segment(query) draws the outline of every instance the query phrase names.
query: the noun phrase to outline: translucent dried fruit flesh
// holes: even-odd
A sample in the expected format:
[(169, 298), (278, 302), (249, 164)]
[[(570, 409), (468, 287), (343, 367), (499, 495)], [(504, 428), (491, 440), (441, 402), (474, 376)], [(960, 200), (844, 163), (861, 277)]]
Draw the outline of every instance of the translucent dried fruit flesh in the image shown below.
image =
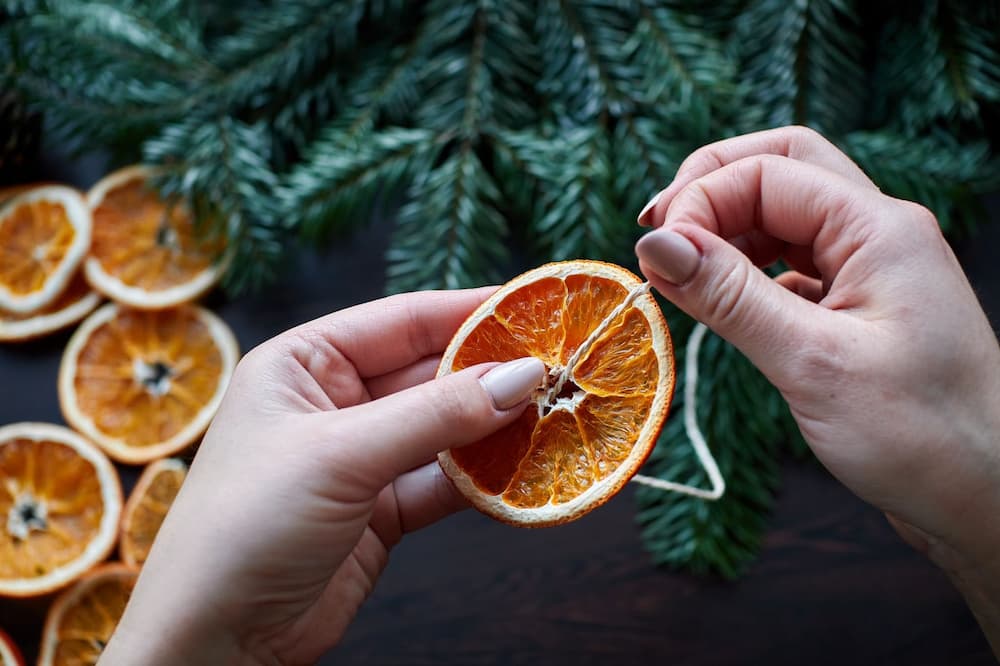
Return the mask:
[(124, 441), (133, 447), (152, 446), (167, 440), (181, 431), (202, 411), (216, 393), (223, 373), (223, 359), (210, 330), (193, 308), (184, 307), (165, 311), (144, 311), (121, 309), (116, 316), (94, 330), (78, 355), (73, 382), (75, 397), (80, 412), (90, 418), (101, 433)]
[(185, 206), (163, 202), (156, 192), (148, 188), (144, 178), (136, 177), (110, 189), (93, 209), (93, 236), (90, 255), (98, 261), (104, 271), (128, 286), (150, 291), (162, 291), (191, 281), (211, 267), (220, 254), (222, 246), (220, 241), (206, 241), (197, 234), (190, 214)]
[(47, 629), (54, 632), (54, 637), (46, 636), (46, 640), (55, 640), (51, 653), (51, 664), (62, 666), (92, 665), (97, 663), (101, 654), (123, 614), (138, 575), (129, 571), (82, 580), (80, 585), (88, 586), (80, 595), (70, 599), (62, 606), (55, 626)]
[(61, 267), (77, 236), (77, 231), (68, 216), (65, 208), (61, 203), (44, 200), (34, 200), (17, 205), (0, 223), (0, 282), (8, 291), (17, 296), (22, 296), (40, 291), (52, 274)]
[(15, 438), (0, 444), (0, 517), (4, 522), (0, 535), (0, 580), (20, 580), (40, 577), (77, 558), (98, 534), (104, 510), (100, 480), (94, 466), (71, 447), (61, 443)]
[(11, 312), (0, 308), (0, 323), (7, 322), (25, 321), (39, 316), (58, 312), (70, 307), (93, 292), (82, 275), (77, 274), (62, 293), (50, 304), (36, 311), (28, 313), (21, 313)]
[(537, 401), (517, 421), (478, 443), (450, 451), (452, 459), (483, 493), (500, 496), (508, 506), (527, 509), (570, 502), (616, 471), (632, 452), (662, 381), (650, 323), (641, 310), (631, 305), (615, 315), (630, 293), (620, 281), (597, 275), (571, 274), (538, 279), (507, 295), (465, 338), (452, 363), (453, 372), (486, 361), (504, 361), (530, 355), (546, 362), (550, 384), (563, 380), (563, 389), (554, 397), (551, 384), (546, 398), (540, 391)]
[(131, 498), (123, 516), (122, 547), (123, 559), (130, 564), (140, 565), (145, 562), (162, 523), (186, 476), (186, 469), (181, 466), (162, 467), (158, 465), (147, 483), (140, 482), (135, 491), (141, 494)]

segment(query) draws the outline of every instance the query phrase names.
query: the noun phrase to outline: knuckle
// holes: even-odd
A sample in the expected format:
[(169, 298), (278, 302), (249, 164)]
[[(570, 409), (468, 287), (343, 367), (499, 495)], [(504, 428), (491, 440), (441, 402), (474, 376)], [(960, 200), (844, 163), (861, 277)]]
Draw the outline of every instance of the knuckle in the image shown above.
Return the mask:
[(800, 145), (809, 147), (821, 145), (832, 145), (824, 136), (817, 131), (807, 126), (801, 125), (791, 125), (786, 128), (789, 135), (790, 142), (798, 143)]
[(704, 291), (706, 295), (708, 306), (705, 313), (707, 319), (716, 325), (729, 327), (739, 324), (746, 310), (745, 303), (747, 298), (752, 276), (747, 261), (739, 261), (729, 270), (718, 271), (709, 276)]

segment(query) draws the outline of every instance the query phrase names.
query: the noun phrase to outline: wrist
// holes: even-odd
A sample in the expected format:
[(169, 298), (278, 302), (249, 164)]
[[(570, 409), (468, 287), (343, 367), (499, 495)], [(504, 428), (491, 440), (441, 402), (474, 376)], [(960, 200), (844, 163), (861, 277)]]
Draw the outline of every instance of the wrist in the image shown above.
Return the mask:
[(261, 663), (245, 653), (236, 637), (229, 632), (195, 619), (195, 613), (178, 613), (168, 608), (167, 604), (149, 607), (134, 596), (102, 655), (98, 666), (141, 664), (145, 666), (165, 666), (183, 663), (190, 666), (212, 665), (233, 666), (254, 666)]

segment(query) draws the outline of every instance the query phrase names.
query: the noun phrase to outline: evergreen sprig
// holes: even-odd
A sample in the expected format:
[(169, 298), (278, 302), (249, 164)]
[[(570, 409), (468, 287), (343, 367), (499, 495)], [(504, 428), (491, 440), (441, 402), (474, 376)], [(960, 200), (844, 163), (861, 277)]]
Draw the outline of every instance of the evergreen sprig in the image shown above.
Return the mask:
[[(238, 291), (272, 280), (296, 242), (326, 243), (366, 223), (375, 206), (399, 207), (388, 254), (388, 290), (463, 286), (503, 280), (519, 266), (560, 258), (589, 257), (631, 263), (635, 213), (652, 193), (666, 184), (686, 155), (708, 141), (775, 125), (799, 122), (821, 130), (858, 162), (886, 193), (919, 201), (934, 210), (946, 231), (973, 227), (978, 194), (1000, 187), (996, 124), (1000, 115), (1000, 12), (995, 3), (935, 0), (864, 3), (859, 0), (719, 0), (707, 8), (694, 0), (430, 0), (419, 2), (396, 0), (163, 0), (0, 0), (0, 85), (13, 86), (43, 113), (52, 136), (74, 147), (112, 149), (122, 161), (141, 158), (161, 166), (161, 190), (194, 206), (205, 233), (225, 236), (230, 246), (228, 285)], [(644, 539), (658, 562), (736, 576), (753, 558), (777, 484), (779, 455), (805, 449), (778, 394), (733, 348), (710, 336), (701, 355), (700, 420), (730, 486), (718, 504), (643, 489), (638, 494)], [(646, 471), (679, 481), (703, 481), (676, 417), (668, 425)], [(691, 320), (667, 309), (681, 358)]]

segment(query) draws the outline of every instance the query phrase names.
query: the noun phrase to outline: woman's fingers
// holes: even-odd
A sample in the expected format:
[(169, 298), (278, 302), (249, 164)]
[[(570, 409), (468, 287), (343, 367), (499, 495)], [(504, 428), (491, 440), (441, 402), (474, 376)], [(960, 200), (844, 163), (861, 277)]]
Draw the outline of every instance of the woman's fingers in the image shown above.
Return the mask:
[(797, 271), (787, 271), (775, 277), (774, 281), (789, 291), (813, 303), (818, 303), (824, 297), (824, 291), (822, 283), (819, 279), (805, 275)]
[(320, 382), (326, 377), (341, 375), (351, 368), (363, 379), (382, 375), (404, 368), (425, 357), (441, 353), (461, 324), (497, 288), (486, 287), (477, 289), (417, 292), (392, 296), (342, 310), (291, 329), (264, 344), (277, 354), (292, 356)]
[(682, 163), (670, 185), (653, 197), (640, 214), (638, 221), (642, 226), (658, 226), (662, 224), (673, 197), (691, 182), (724, 166), (745, 158), (765, 154), (780, 156), (823, 168), (861, 186), (876, 190), (877, 188), (862, 170), (835, 146), (815, 131), (802, 126), (792, 126), (758, 132), (720, 141), (704, 146), (693, 153)]
[(425, 463), (440, 451), (473, 443), (513, 421), (522, 413), (532, 392), (541, 385), (546, 369), (544, 363), (531, 357), (493, 366), (477, 366), (344, 410), (328, 412), (314, 416), (327, 421), (323, 427), (329, 434), (331, 456), (339, 470), (349, 470), (350, 478), (361, 493), (371, 496), (403, 474)]
[[(846, 262), (859, 255), (864, 265), (876, 254), (887, 262), (897, 250), (873, 239), (874, 225), (882, 235), (897, 233), (898, 215), (890, 214), (889, 200), (873, 190), (834, 175), (824, 169), (782, 157), (763, 155), (736, 161), (694, 181), (674, 197), (665, 225), (641, 238), (635, 249), (643, 272), (664, 296), (744, 351), (772, 379), (779, 377), (790, 350), (806, 349), (810, 343), (848, 323), (834, 311), (816, 306), (768, 278), (742, 251), (724, 239), (742, 237), (749, 253), (761, 256), (773, 254), (774, 248), (765, 246), (775, 241), (789, 245), (798, 268), (817, 269), (822, 278), (819, 291), (833, 283)], [(863, 303), (867, 289), (862, 283), (852, 292), (852, 307)], [(807, 293), (815, 297), (815, 282)]]

